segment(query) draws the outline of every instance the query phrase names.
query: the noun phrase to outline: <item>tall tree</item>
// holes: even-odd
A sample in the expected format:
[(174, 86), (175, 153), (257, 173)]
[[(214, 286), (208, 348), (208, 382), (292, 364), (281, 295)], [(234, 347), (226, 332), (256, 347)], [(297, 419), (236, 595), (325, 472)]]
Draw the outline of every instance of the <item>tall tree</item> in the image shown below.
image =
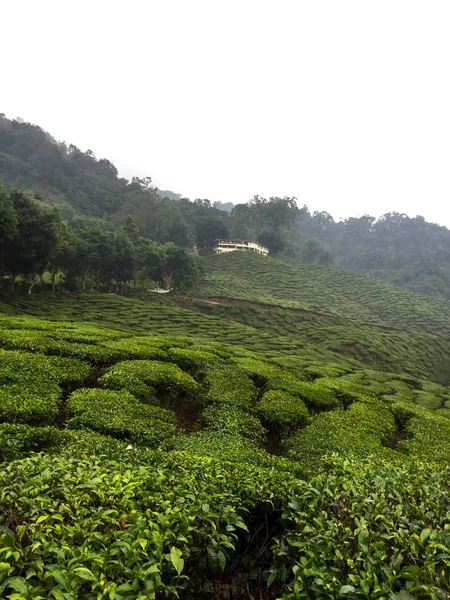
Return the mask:
[(57, 211), (46, 210), (40, 207), (37, 202), (23, 192), (15, 190), (10, 195), (17, 218), (17, 232), (10, 244), (9, 250), (6, 260), (6, 270), (14, 281), (18, 275), (22, 275), (28, 286), (28, 294), (47, 268), (50, 256), (58, 244), (59, 218)]

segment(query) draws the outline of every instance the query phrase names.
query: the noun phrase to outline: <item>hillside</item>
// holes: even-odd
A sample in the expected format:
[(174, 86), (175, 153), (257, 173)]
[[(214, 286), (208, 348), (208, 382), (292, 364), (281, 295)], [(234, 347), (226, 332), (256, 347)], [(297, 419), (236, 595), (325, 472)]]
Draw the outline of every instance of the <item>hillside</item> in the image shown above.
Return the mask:
[(448, 598), (450, 573), (447, 515), (449, 510), (450, 389), (447, 385), (450, 327), (448, 302), (395, 288), (384, 282), (307, 263), (235, 253), (202, 258), (204, 273), (201, 283), (188, 294), (126, 296), (92, 293), (3, 294), (0, 310), (0, 596), (14, 600), (45, 598), (68, 600), (170, 598), (295, 600), (306, 598)]
[(155, 188), (150, 177), (133, 177), (130, 182), (119, 176), (117, 168), (106, 158), (97, 158), (92, 150), (83, 151), (72, 144), (58, 141), (40, 127), (20, 120), (10, 120), (0, 113), (0, 182), (8, 189), (31, 190), (42, 204), (57, 207), (65, 221), (73, 228), (90, 225), (109, 230), (124, 224), (129, 214), (136, 221), (140, 235), (161, 243), (171, 242), (184, 247), (210, 247), (217, 237), (233, 236), (258, 239), (271, 247), (273, 252), (319, 264), (333, 265), (341, 269), (369, 275), (424, 294), (450, 299), (450, 231), (445, 227), (425, 221), (421, 216), (411, 217), (396, 213), (389, 213), (377, 218), (369, 215), (337, 221), (327, 213), (318, 211), (311, 213), (306, 206), (298, 210), (295, 198), (263, 198), (256, 196), (247, 203), (235, 206), (230, 202), (211, 202), (204, 198), (192, 202), (176, 193)]
[(221, 220), (227, 216), (224, 212), (201, 200), (196, 203), (167, 190), (159, 190), (152, 185), (151, 177), (134, 177), (129, 181), (119, 176), (117, 168), (106, 158), (98, 159), (91, 150), (83, 151), (72, 144), (55, 140), (52, 135), (38, 126), (19, 120), (10, 120), (0, 113), (0, 183), (8, 189), (30, 190), (41, 203), (58, 208), (63, 218), (73, 229), (82, 225), (94, 225), (108, 230), (124, 223), (130, 214), (136, 222), (141, 235), (161, 243), (170, 241), (185, 247), (194, 245), (198, 225), (206, 218)]

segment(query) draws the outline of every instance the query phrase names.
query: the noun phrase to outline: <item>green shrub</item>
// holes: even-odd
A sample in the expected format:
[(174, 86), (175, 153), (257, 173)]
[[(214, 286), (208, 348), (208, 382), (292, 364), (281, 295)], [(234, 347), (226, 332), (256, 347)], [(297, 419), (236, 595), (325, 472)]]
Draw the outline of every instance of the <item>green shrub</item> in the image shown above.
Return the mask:
[(22, 331), (18, 330), (4, 331), (0, 331), (0, 344), (6, 348), (24, 350), (32, 352), (39, 352), (44, 354), (82, 359), (98, 365), (110, 364), (123, 357), (123, 354), (119, 351), (92, 343), (85, 343), (66, 339), (56, 331), (51, 331), (47, 332), (26, 330)]
[(280, 390), (302, 399), (311, 411), (331, 410), (337, 407), (341, 406), (341, 402), (327, 386), (321, 386), (319, 382), (310, 383), (298, 380), (294, 377), (286, 379), (282, 377), (275, 377), (267, 380), (265, 388), (267, 391), (272, 390)]
[(9, 461), (14, 460), (30, 453), (49, 449), (59, 445), (63, 441), (64, 437), (63, 432), (53, 427), (31, 427), (27, 425), (0, 424), (0, 462)]
[(315, 386), (321, 389), (329, 389), (343, 406), (347, 406), (354, 402), (362, 400), (364, 401), (367, 397), (373, 397), (376, 395), (371, 392), (370, 388), (359, 383), (346, 381), (341, 378), (332, 379), (330, 378), (322, 378), (315, 382)]
[(266, 432), (258, 419), (235, 406), (231, 404), (212, 404), (203, 410), (201, 417), (203, 424), (211, 431), (234, 435), (240, 435), (254, 442), (259, 443), (264, 440)]
[(50, 369), (55, 369), (54, 373), (60, 385), (68, 385), (81, 382), (89, 377), (92, 372), (92, 368), (87, 362), (77, 359), (53, 356), (48, 357), (48, 364)]
[(403, 433), (403, 438), (397, 443), (397, 450), (420, 460), (447, 465), (450, 454), (450, 421), (444, 416), (431, 412), (425, 408), (409, 404), (398, 403), (393, 405), (391, 409), (397, 420), (400, 420)]
[(222, 461), (227, 461), (238, 464), (249, 464), (270, 467), (279, 457), (273, 457), (264, 450), (251, 441), (238, 434), (223, 433), (207, 430), (203, 430), (198, 432), (183, 436), (177, 440), (176, 448), (180, 450), (185, 450), (196, 455), (213, 457)]
[(297, 433), (284, 444), (288, 456), (298, 461), (313, 472), (320, 464), (324, 457), (333, 453), (337, 453), (343, 456), (352, 456), (363, 458), (372, 455), (379, 455), (383, 457), (395, 457), (395, 452), (383, 446), (388, 446), (396, 431), (395, 419), (391, 411), (379, 401), (357, 402), (349, 406), (348, 410), (338, 409), (329, 412), (321, 413), (312, 418), (311, 423)]
[(422, 391), (415, 391), (413, 401), (418, 405), (433, 411), (439, 408), (443, 408), (443, 400), (439, 397), (430, 392)]
[(175, 414), (171, 411), (141, 403), (127, 391), (118, 392), (98, 389), (81, 389), (72, 393), (68, 401), (68, 410), (72, 417), (68, 423), (71, 428), (86, 427), (98, 432), (122, 439), (127, 439), (151, 447), (157, 447), (170, 441), (180, 433), (175, 424)]
[(168, 353), (170, 361), (178, 365), (182, 369), (189, 372), (194, 378), (198, 378), (204, 375), (206, 369), (209, 365), (219, 361), (219, 357), (216, 355), (194, 347), (195, 348), (173, 348), (169, 349)]
[(99, 383), (104, 387), (117, 390), (124, 389), (134, 394), (139, 398), (149, 403), (156, 403), (156, 395), (166, 403), (170, 403), (181, 397), (191, 398), (200, 394), (201, 388), (190, 375), (184, 372), (177, 366), (173, 364), (156, 361), (140, 360), (142, 361), (123, 361), (109, 368), (105, 374), (99, 379)]
[(281, 390), (271, 390), (264, 393), (261, 400), (257, 404), (256, 409), (264, 424), (271, 429), (285, 435), (292, 432), (297, 428), (304, 426), (307, 422), (308, 418), (308, 411), (304, 403), (301, 399)]
[(268, 380), (272, 379), (281, 378), (288, 381), (289, 380), (296, 381), (296, 378), (286, 370), (282, 369), (276, 365), (260, 360), (258, 360), (252, 357), (238, 357), (231, 359), (234, 363), (252, 379), (259, 388), (264, 387)]
[(450, 590), (449, 534), (446, 517), (450, 498), (449, 472), (441, 473), (431, 470), (427, 464), (419, 464), (412, 468), (379, 460), (359, 462), (341, 459), (330, 462), (327, 471), (312, 479), (300, 492), (292, 494), (286, 501), (282, 520), (286, 531), (275, 544), (271, 580), (284, 580), (286, 585), (282, 600), (296, 600), (314, 598), (359, 598), (402, 599), (419, 597), (428, 600), (448, 597)]
[(321, 363), (312, 363), (304, 369), (304, 373), (309, 376), (313, 380), (321, 378), (330, 378), (339, 377), (347, 372), (346, 370), (340, 367), (336, 366), (328, 365)]
[(0, 468), (0, 513), (5, 516), (0, 532), (1, 566), (0, 597), (13, 599), (26, 598), (68, 598), (90, 600), (113, 598), (125, 600), (178, 597), (196, 597), (195, 591), (187, 588), (197, 582), (199, 572), (211, 578), (219, 577), (232, 556), (240, 532), (248, 532), (247, 520), (249, 512), (259, 505), (279, 504), (288, 484), (294, 480), (288, 473), (249, 465), (222, 465), (214, 460), (185, 453), (147, 453), (144, 463), (131, 451), (113, 460), (72, 456), (67, 451), (59, 455), (38, 455)]
[(147, 336), (135, 336), (117, 340), (110, 340), (102, 345), (121, 355), (119, 360), (134, 359), (161, 360), (167, 360), (168, 357), (165, 349), (161, 347), (162, 343), (158, 338)]
[(58, 412), (61, 392), (58, 382), (67, 383), (81, 379), (90, 371), (89, 367), (78, 361), (73, 362), (68, 359), (62, 361), (36, 353), (31, 353), (16, 351), (0, 350), (0, 421), (15, 423), (24, 423), (36, 425), (45, 425), (53, 423)]
[(231, 404), (244, 409), (250, 408), (253, 404), (258, 395), (258, 391), (256, 387), (246, 374), (237, 367), (233, 365), (220, 365), (208, 367), (205, 376), (205, 383), (207, 387), (207, 401), (211, 403), (216, 403)]

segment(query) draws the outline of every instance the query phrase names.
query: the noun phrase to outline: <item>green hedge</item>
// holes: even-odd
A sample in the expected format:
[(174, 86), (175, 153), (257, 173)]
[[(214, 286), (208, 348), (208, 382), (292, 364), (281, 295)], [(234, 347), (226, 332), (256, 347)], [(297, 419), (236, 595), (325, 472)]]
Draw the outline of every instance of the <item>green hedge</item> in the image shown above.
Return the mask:
[(271, 579), (285, 584), (282, 600), (297, 600), (315, 598), (342, 598), (353, 600), (361, 598), (403, 600), (417, 598), (432, 600), (448, 598), (450, 593), (450, 542), (448, 526), (448, 514), (450, 494), (450, 473), (447, 468), (443, 474), (431, 469), (428, 464), (418, 464), (413, 468), (383, 461), (356, 461), (341, 459), (330, 462), (327, 471), (314, 478), (299, 491), (286, 499), (283, 517), (284, 532), (274, 545), (274, 564), (271, 570)]
[(312, 472), (318, 467), (326, 456), (335, 453), (345, 456), (353, 456), (364, 458), (373, 454), (392, 458), (397, 454), (388, 447), (394, 437), (397, 430), (394, 416), (387, 406), (378, 400), (369, 402), (357, 402), (349, 406), (347, 410), (339, 409), (329, 412), (320, 413), (313, 418), (310, 424), (298, 432), (284, 444), (288, 456), (298, 461)]
[(173, 364), (157, 361), (140, 360), (142, 361), (123, 361), (109, 368), (105, 374), (99, 379), (99, 383), (104, 387), (117, 390), (124, 389), (149, 403), (155, 403), (157, 396), (166, 403), (171, 403), (181, 397), (190, 398), (200, 395), (201, 389), (192, 377)]
[(221, 464), (214, 460), (185, 453), (148, 453), (144, 463), (133, 457), (133, 451), (112, 460), (71, 456), (67, 453), (59, 455), (40, 455), (4, 466), (0, 471), (0, 514), (7, 515), (7, 526), (0, 528), (0, 597), (14, 600), (43, 598), (97, 600), (101, 598), (128, 600), (182, 597), (196, 597), (199, 573), (211, 580), (220, 577), (227, 564), (232, 561), (239, 534), (248, 535), (249, 512), (264, 504), (269, 514), (274, 503), (278, 505), (293, 479), (288, 473), (269, 468)]
[(409, 404), (397, 403), (392, 406), (392, 411), (400, 425), (403, 434), (397, 445), (397, 450), (419, 460), (428, 461), (432, 464), (437, 463), (444, 465), (448, 465), (450, 453), (450, 422), (448, 418), (442, 415), (430, 412), (424, 408)]
[(156, 447), (171, 441), (180, 433), (175, 424), (175, 417), (174, 412), (141, 403), (127, 391), (118, 392), (98, 389), (81, 389), (72, 393), (68, 401), (68, 408), (71, 418), (68, 425), (73, 428), (85, 427), (117, 438), (131, 440), (150, 447)]
[(0, 424), (0, 462), (9, 461), (19, 458), (32, 452), (37, 452), (50, 449), (58, 446), (64, 441), (64, 433), (60, 430), (54, 427), (31, 427), (27, 425), (4, 424)]
[(201, 417), (202, 422), (210, 431), (235, 435), (240, 435), (255, 442), (260, 443), (265, 439), (266, 432), (258, 419), (233, 405), (227, 404), (212, 404), (203, 410)]
[(91, 371), (89, 365), (80, 361), (66, 358), (48, 357), (38, 353), (5, 350), (1, 349), (0, 354), (0, 422), (25, 423), (37, 425), (48, 425), (53, 423), (58, 413), (61, 394), (60, 384), (67, 385), (82, 381)]
[(220, 360), (218, 356), (212, 353), (194, 347), (192, 348), (172, 348), (168, 351), (169, 359), (172, 362), (176, 364), (182, 369), (189, 372), (193, 377), (198, 378), (204, 376), (206, 370), (209, 365), (219, 361)]
[(301, 381), (294, 378), (288, 379), (279, 376), (277, 377), (268, 379), (265, 386), (265, 390), (280, 390), (286, 392), (303, 400), (309, 409), (314, 412), (333, 409), (342, 406), (341, 402), (327, 386), (321, 386), (320, 382), (312, 383)]
[(273, 431), (278, 432), (283, 435), (291, 434), (297, 428), (304, 426), (307, 422), (309, 413), (307, 407), (301, 399), (281, 390), (271, 390), (266, 392), (256, 406), (257, 413), (265, 424)]
[(254, 403), (258, 394), (258, 390), (254, 384), (245, 373), (233, 365), (219, 365), (210, 367), (206, 370), (205, 377), (205, 384), (207, 388), (206, 401), (212, 403), (232, 404), (243, 409), (249, 409)]

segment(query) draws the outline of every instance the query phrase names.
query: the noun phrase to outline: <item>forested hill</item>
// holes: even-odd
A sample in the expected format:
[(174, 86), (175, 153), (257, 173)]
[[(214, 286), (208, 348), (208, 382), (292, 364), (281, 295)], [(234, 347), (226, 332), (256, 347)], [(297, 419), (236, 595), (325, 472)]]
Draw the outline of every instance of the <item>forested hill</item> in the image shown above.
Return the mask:
[(327, 212), (310, 212), (306, 206), (300, 209), (296, 198), (263, 198), (256, 196), (247, 203), (234, 206), (229, 201), (213, 203), (206, 199), (190, 200), (168, 190), (159, 190), (153, 186), (150, 177), (135, 177), (130, 181), (119, 177), (116, 167), (106, 158), (97, 159), (92, 151), (82, 151), (74, 145), (56, 141), (51, 135), (39, 127), (20, 120), (10, 120), (0, 113), (0, 182), (8, 189), (31, 190), (37, 199), (58, 208), (63, 218), (72, 228), (89, 227), (112, 229), (124, 224), (130, 214), (137, 224), (140, 235), (161, 244), (171, 242), (183, 247), (210, 247), (217, 237), (236, 237), (256, 239), (270, 248), (271, 253), (372, 276), (421, 293), (450, 298), (450, 231), (445, 227), (428, 222), (421, 216), (409, 217), (403, 214), (389, 213), (377, 218), (368, 215), (336, 222)]
[(171, 241), (181, 246), (192, 246), (195, 242), (197, 224), (206, 218), (214, 218), (219, 222), (228, 215), (205, 201), (192, 202), (178, 194), (153, 187), (150, 177), (133, 177), (131, 181), (119, 177), (116, 167), (106, 158), (97, 159), (91, 149), (84, 152), (74, 145), (56, 141), (53, 137), (38, 126), (18, 120), (10, 120), (0, 113), (0, 182), (8, 189), (31, 190), (38, 200), (57, 207), (66, 221), (72, 226), (93, 225), (108, 229), (124, 223), (128, 215), (132, 216), (138, 225), (140, 235), (161, 243)]
[(304, 207), (298, 227), (298, 233), (309, 240), (302, 248), (305, 259), (315, 262), (320, 262), (322, 256), (332, 256), (334, 266), (340, 268), (373, 276), (422, 293), (450, 298), (450, 232), (446, 227), (428, 222), (421, 216), (410, 217), (395, 212), (386, 214), (377, 219), (373, 216), (365, 215), (359, 218), (351, 218), (337, 222), (326, 212), (311, 213)]

